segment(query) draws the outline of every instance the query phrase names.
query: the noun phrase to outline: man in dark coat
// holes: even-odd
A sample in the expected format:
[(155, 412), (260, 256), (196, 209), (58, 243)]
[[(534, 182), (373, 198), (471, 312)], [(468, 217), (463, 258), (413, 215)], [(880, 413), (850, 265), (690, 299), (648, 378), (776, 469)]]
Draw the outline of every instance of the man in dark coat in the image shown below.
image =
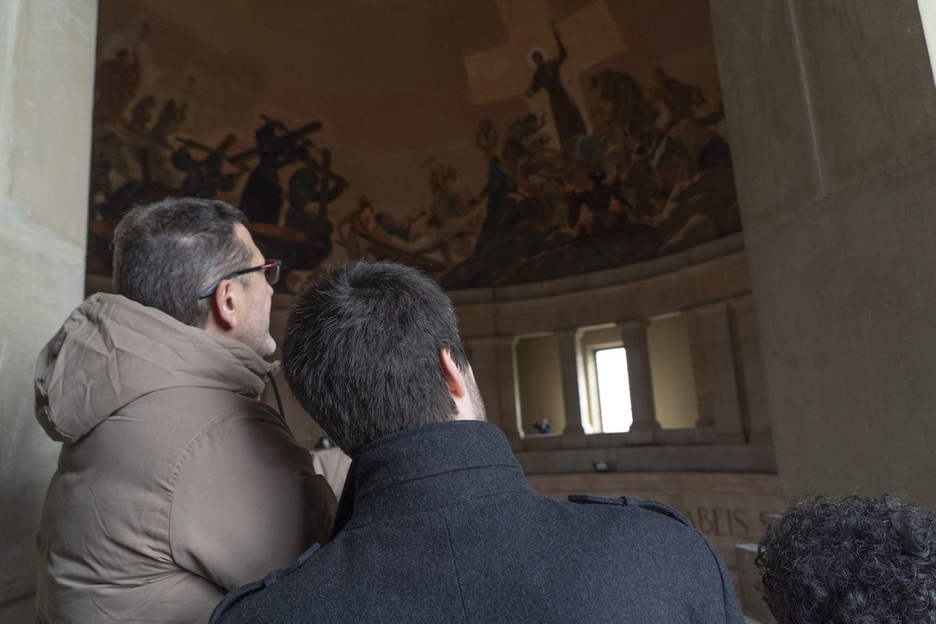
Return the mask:
[(740, 624), (744, 621), (726, 569), (710, 543), (677, 512), (660, 503), (582, 496), (565, 503), (533, 493), (502, 432), (485, 421), (484, 407), (461, 343), (451, 302), (437, 284), (414, 269), (387, 262), (372, 264), (360, 260), (332, 271), (321, 284), (300, 297), (290, 317), (284, 348), (285, 373), (295, 394), (335, 443), (354, 458), (339, 507), (334, 538), (325, 548), (312, 547), (290, 567), (230, 593), (214, 611), (212, 623), (333, 622), (643, 622)]

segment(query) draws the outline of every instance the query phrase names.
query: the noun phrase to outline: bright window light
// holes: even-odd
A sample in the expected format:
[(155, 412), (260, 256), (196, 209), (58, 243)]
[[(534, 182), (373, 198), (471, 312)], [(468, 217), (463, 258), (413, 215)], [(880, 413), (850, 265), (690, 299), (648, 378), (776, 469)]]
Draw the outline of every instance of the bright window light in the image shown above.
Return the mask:
[(627, 367), (626, 351), (623, 347), (595, 350), (595, 359), (602, 428), (604, 433), (625, 432), (629, 430), (633, 419)]

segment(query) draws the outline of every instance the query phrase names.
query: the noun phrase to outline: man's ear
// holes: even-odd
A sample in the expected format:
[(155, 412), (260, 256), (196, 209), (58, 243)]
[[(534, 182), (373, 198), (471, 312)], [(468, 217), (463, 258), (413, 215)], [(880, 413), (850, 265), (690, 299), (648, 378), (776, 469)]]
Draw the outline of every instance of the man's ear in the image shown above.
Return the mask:
[(442, 349), (440, 352), (440, 361), (442, 368), (445, 381), (451, 395), (456, 399), (462, 399), (467, 396), (467, 385), (463, 374), (454, 362), (449, 349)]
[(237, 313), (237, 300), (236, 291), (233, 284), (233, 280), (224, 280), (219, 285), (213, 294), (210, 299), (211, 309), (211, 317), (209, 320), (209, 325), (214, 325), (218, 332), (224, 334), (234, 329), (237, 325), (238, 320)]

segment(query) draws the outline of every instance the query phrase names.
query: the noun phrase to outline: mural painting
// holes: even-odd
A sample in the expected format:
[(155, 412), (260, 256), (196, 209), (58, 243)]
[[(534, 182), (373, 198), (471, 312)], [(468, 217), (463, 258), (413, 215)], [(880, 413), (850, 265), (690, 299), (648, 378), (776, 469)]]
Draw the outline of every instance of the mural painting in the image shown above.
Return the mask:
[[(679, 251), (741, 229), (707, 21), (707, 4), (698, 0), (635, 3), (641, 11), (598, 2), (448, 2), (387, 10), (361, 0), (355, 22), (330, 20), (339, 33), (352, 33), (391, 18), (421, 34), (410, 41), (392, 37), (378, 42), (389, 61), (371, 55), (362, 66), (359, 47), (349, 52), (282, 63), (282, 56), (267, 58), (271, 44), (289, 47), (282, 35), (265, 42), (263, 51), (247, 42), (238, 54), (212, 59), (211, 41), (192, 34), (184, 15), (167, 12), (154, 2), (102, 2), (95, 98), (89, 212), (89, 273), (109, 274), (109, 244), (116, 222), (132, 205), (176, 194), (222, 199), (242, 208), (266, 256), (282, 259), (290, 273), (283, 286), (293, 291), (328, 265), (355, 258), (393, 258), (421, 268), (450, 289), (516, 284), (606, 269)], [(202, 16), (216, 14), (235, 30), (252, 16), (227, 10), (222, 2), (205, 0), (186, 8)], [(306, 4), (275, 0), (270, 9), (289, 7), (299, 22), (323, 17)], [(437, 27), (468, 15), (455, 35)], [(382, 75), (355, 79), (383, 62)], [(365, 45), (351, 34), (347, 46)], [(429, 19), (436, 31), (421, 27)]]

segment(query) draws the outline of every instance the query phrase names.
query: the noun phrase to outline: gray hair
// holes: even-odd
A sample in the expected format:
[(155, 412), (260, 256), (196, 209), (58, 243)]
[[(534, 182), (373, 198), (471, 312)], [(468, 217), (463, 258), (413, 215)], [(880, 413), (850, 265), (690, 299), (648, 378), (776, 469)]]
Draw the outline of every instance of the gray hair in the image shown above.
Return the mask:
[(159, 202), (135, 207), (123, 217), (116, 229), (114, 239), (114, 286), (118, 293), (140, 303), (163, 311), (186, 325), (205, 328), (209, 317), (210, 299), (199, 300), (199, 294), (214, 281), (231, 272), (246, 267), (251, 259), (251, 252), (236, 235), (234, 224), (246, 225), (247, 219), (239, 210), (222, 201), (193, 198), (168, 198)]

